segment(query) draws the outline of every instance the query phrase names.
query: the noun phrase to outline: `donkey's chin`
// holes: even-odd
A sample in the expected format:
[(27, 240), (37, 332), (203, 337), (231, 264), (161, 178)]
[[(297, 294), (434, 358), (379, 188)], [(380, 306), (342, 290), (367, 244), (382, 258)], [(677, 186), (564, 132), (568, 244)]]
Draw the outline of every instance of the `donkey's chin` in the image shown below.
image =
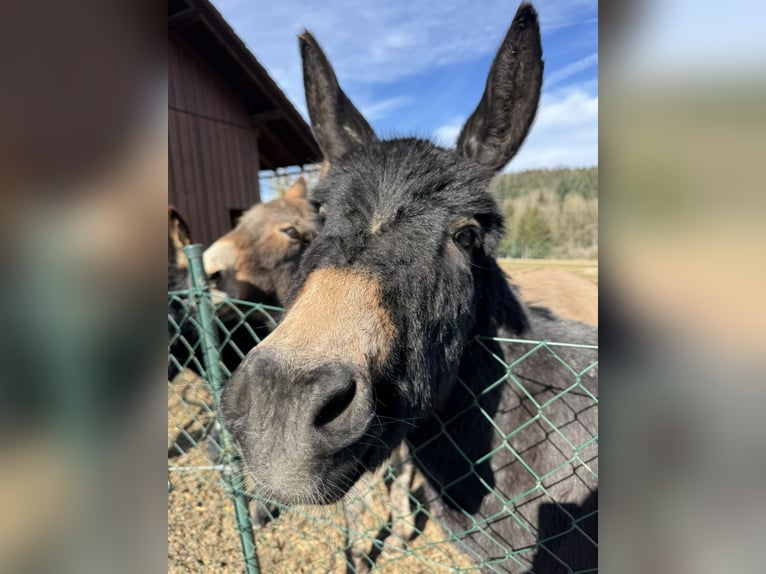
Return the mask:
[(312, 483), (297, 484), (292, 491), (277, 490), (266, 487), (256, 487), (254, 491), (255, 498), (278, 503), (287, 506), (310, 505), (331, 505), (336, 503), (344, 497), (347, 491), (338, 487), (325, 484), (321, 482)]
[(343, 498), (369, 467), (365, 461), (367, 453), (361, 453), (359, 457), (355, 456), (346, 458), (330, 457), (315, 465), (312, 469), (298, 468), (265, 474), (250, 473), (254, 486), (254, 492), (257, 498), (262, 498), (286, 505), (328, 505), (336, 503)]

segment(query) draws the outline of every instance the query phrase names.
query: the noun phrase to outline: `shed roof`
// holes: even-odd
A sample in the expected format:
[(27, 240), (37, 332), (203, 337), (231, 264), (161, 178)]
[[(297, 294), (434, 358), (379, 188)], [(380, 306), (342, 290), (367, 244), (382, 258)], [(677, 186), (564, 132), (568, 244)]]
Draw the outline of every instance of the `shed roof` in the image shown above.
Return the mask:
[(321, 160), (321, 153), (309, 126), (267, 72), (219, 13), (208, 0), (168, 0), (168, 27), (170, 36), (181, 41), (214, 71), (241, 99), (260, 135), (259, 149), (262, 168), (267, 169), (312, 163)]

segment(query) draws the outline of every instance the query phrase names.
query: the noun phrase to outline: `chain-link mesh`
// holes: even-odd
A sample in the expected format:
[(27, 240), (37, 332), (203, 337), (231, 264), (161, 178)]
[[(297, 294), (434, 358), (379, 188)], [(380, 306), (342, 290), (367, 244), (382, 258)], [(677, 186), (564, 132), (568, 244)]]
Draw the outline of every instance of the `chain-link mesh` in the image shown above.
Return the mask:
[[(480, 533), (492, 541), (492, 522), (509, 514), (544, 547), (546, 542), (529, 518), (514, 509), (536, 496), (554, 502), (547, 488), (564, 467), (578, 466), (597, 480), (597, 435), (575, 445), (549, 415), (549, 407), (573, 392), (597, 405), (597, 399), (582, 381), (595, 374), (596, 361), (570, 361), (580, 350), (586, 357), (594, 356), (595, 346), (514, 339), (478, 338), (476, 342), (486, 353), (487, 361), (496, 361), (502, 368), (503, 375), (477, 395), (460, 415), (485, 416), (502, 439), (497, 446), (477, 460), (465, 459), (471, 469), (506, 449), (531, 477), (532, 487), (521, 492), (503, 493), (486, 483), (489, 495), (500, 498), (502, 510), (494, 515), (471, 519), (471, 528), (451, 532), (433, 513), (425, 478), (412, 462), (418, 451), (429, 447), (429, 440), (413, 451), (405, 446), (399, 449), (386, 468), (358, 483), (345, 503), (324, 507), (307, 506), (287, 507), (250, 501), (246, 512), (241, 509), (246, 500), (241, 475), (231, 440), (216, 420), (217, 384), (210, 381), (210, 366), (203, 357), (205, 328), (200, 319), (200, 306), (213, 304), (204, 288), (169, 293), (169, 359), (174, 377), (168, 383), (168, 572), (232, 572), (339, 573), (372, 567), (387, 573), (498, 571), (499, 562), (507, 572), (509, 560), (522, 572), (532, 569), (539, 544), (511, 549), (499, 541), (492, 560), (484, 560), (464, 541), (468, 535)], [(240, 301), (228, 300), (215, 305), (212, 337), (216, 366), (226, 378), (235, 364), (276, 325), (282, 309)], [(526, 395), (534, 406), (528, 421), (518, 428), (502, 430), (480, 405), (482, 396), (506, 384)], [(516, 368), (539, 353), (550, 353), (570, 375), (570, 385), (541, 399), (526, 389), (524, 380), (516, 375)], [(515, 436), (536, 423), (558, 437), (561, 464), (545, 469), (512, 448)], [(494, 343), (511, 343), (525, 350), (511, 361), (499, 355), (493, 347)], [(592, 533), (579, 525), (592, 517), (588, 513), (575, 519), (571, 528), (582, 534), (582, 543), (597, 545)], [(364, 557), (360, 563), (350, 559), (349, 547)], [(573, 571), (562, 562), (562, 572)]]

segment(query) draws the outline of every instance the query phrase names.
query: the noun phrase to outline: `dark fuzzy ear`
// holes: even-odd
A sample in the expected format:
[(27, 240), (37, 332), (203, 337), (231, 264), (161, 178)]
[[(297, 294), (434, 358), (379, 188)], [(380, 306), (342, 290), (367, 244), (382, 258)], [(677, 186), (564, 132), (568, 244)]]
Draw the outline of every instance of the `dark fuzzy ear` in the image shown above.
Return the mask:
[(525, 333), (529, 327), (528, 317), (525, 309), (511, 288), (508, 278), (499, 266), (494, 258), (487, 257), (480, 264), (475, 267), (481, 275), (480, 280), (480, 308), (479, 317), (482, 324), (478, 325), (480, 335), (492, 335), (497, 328), (505, 328), (518, 335)]
[(314, 38), (307, 30), (299, 38), (303, 67), (304, 83), (307, 105), (314, 134), (327, 162), (334, 161), (355, 147), (362, 146), (376, 139), (374, 131), (340, 88), (332, 66)]
[(543, 75), (542, 51), (538, 17), (532, 5), (524, 2), (520, 6), (490, 69), (484, 93), (477, 107), (464, 126), (458, 139), (457, 148), (462, 155), (496, 171), (504, 167), (516, 153), (526, 137), (537, 111)]
[(169, 237), (178, 249), (191, 243), (191, 234), (188, 225), (178, 211), (174, 207), (169, 205), (168, 208), (168, 225)]

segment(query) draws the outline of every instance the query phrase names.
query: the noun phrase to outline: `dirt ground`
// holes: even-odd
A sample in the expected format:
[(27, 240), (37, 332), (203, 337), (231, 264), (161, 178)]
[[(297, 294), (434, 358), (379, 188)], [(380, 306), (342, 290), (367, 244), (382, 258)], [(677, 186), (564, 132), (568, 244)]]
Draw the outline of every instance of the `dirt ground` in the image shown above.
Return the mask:
[[(168, 573), (204, 572), (243, 573), (243, 562), (233, 505), (227, 494), (219, 470), (203, 468), (212, 466), (207, 451), (207, 438), (182, 453), (169, 459), (168, 530)], [(265, 573), (345, 573), (344, 532), (345, 522), (340, 505), (328, 507), (296, 507), (283, 512), (279, 517), (262, 528), (256, 528), (255, 541), (261, 571)], [(473, 570), (471, 561), (445, 540), (446, 535), (436, 522), (421, 512), (418, 524), (423, 533), (410, 542), (409, 550), (403, 553), (394, 549), (384, 549), (376, 559), (376, 571), (387, 574), (446, 572)], [(183, 428), (188, 436), (194, 436), (211, 420), (210, 397), (202, 380), (185, 370), (168, 387), (168, 443), (169, 453), (174, 442), (192, 442), (177, 438)], [(372, 493), (363, 520), (368, 549), (388, 518), (388, 495), (383, 481), (371, 485)], [(422, 478), (416, 477), (415, 490)]]
[(534, 269), (551, 269), (561, 271), (584, 278), (598, 285), (598, 260), (566, 260), (544, 259), (521, 259), (499, 258), (498, 262), (502, 269), (507, 273), (514, 277), (516, 273)]

